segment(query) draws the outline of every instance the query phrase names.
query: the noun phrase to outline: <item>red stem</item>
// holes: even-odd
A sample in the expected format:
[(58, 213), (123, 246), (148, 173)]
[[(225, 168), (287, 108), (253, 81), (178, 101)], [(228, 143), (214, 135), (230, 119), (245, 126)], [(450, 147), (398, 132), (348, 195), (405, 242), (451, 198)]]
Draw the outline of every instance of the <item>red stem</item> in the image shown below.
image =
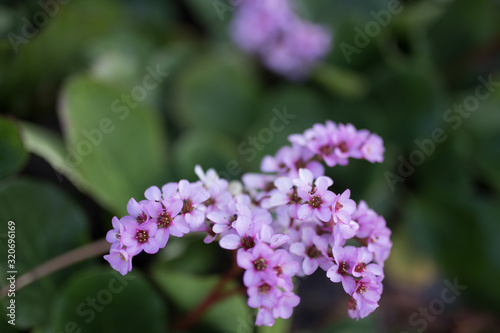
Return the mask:
[(226, 284), (241, 273), (242, 269), (236, 264), (236, 260), (233, 260), (233, 265), (230, 270), (225, 273), (204, 300), (198, 304), (199, 305), (184, 317), (177, 321), (174, 325), (174, 330), (186, 331), (198, 322), (208, 309), (214, 304), (236, 293), (244, 291), (242, 288), (236, 288), (227, 292), (222, 292)]

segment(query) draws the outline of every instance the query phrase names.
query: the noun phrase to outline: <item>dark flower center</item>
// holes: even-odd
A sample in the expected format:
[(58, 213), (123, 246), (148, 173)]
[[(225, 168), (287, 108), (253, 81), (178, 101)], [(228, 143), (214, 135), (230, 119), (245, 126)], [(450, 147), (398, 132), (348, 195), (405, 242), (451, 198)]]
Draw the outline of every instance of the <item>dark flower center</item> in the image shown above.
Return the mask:
[(265, 270), (267, 266), (266, 263), (265, 259), (261, 258), (254, 260), (254, 267), (257, 271), (261, 271)]
[(310, 201), (310, 205), (315, 208), (321, 207), (320, 206), (322, 202), (322, 198), (318, 196), (315, 195)]
[(147, 219), (147, 215), (143, 212), (142, 212), (136, 217), (136, 221), (140, 224), (144, 223)]
[(297, 187), (294, 185), (292, 188), (292, 193), (289, 193), (288, 196), (291, 202), (299, 203), (301, 200), (297, 193)]
[(355, 266), (354, 270), (359, 273), (364, 272), (366, 268), (366, 264), (364, 263), (359, 263)]
[(361, 281), (356, 291), (357, 293), (362, 294), (366, 292), (367, 290), (367, 286), (362, 282)]
[(307, 249), (307, 254), (309, 257), (314, 259), (319, 257), (321, 254), (321, 252), (317, 249), (315, 245), (313, 245)]
[(192, 211), (195, 208), (193, 208), (191, 199), (184, 199), (183, 202), (183, 206), (181, 212), (181, 214), (184, 214)]
[(148, 232), (145, 230), (137, 230), (136, 234), (136, 238), (138, 242), (142, 244), (147, 242), (149, 238)]
[(343, 208), (343, 204), (339, 202), (337, 202), (335, 206), (335, 210), (339, 210)]
[(338, 269), (338, 273), (342, 275), (347, 275), (349, 274), (347, 270), (351, 267), (350, 266), (346, 261), (344, 261), (340, 263)]
[(254, 247), (255, 246), (255, 242), (253, 238), (250, 236), (246, 236), (248, 237), (242, 237), (241, 240), (242, 247), (247, 250)]
[(158, 229), (163, 228), (167, 228), (169, 227), (171, 222), (172, 222), (172, 219), (170, 215), (167, 211), (164, 211), (158, 216), (157, 221), (157, 225)]
[(264, 294), (265, 294), (272, 288), (266, 283), (258, 287), (258, 289), (259, 293)]

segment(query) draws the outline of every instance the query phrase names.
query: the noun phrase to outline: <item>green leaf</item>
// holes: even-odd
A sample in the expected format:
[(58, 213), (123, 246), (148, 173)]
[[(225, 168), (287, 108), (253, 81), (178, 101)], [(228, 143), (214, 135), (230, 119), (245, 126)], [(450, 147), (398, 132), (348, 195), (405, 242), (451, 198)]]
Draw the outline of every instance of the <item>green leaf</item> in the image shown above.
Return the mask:
[(186, 0), (186, 4), (197, 19), (207, 30), (211, 32), (214, 38), (223, 39), (227, 39), (229, 35), (226, 30), (227, 25), (229, 22), (236, 5), (233, 5), (234, 2), (226, 0), (216, 0), (212, 1), (196, 0)]
[[(17, 179), (1, 184), (0, 189), (0, 236), (0, 246), (2, 253), (7, 254), (7, 248), (8, 221), (13, 221), (15, 225), (15, 269), (18, 275), (26, 273), (42, 263), (76, 247), (88, 240), (88, 222), (84, 213), (81, 209), (68, 195), (52, 185), (46, 182), (29, 179)], [(31, 284), (20, 290), (16, 291), (16, 326), (25, 329), (45, 322), (51, 307), (52, 298), (60, 282), (64, 280), (74, 268), (70, 268), (53, 274)], [(0, 274), (2, 287), (6, 282), (6, 270), (2, 270)], [(0, 257), (1, 267), (7, 267), (7, 255)]]
[(54, 169), (59, 179), (62, 180), (61, 175), (67, 177), (75, 186), (81, 190), (84, 190), (89, 187), (86, 181), (76, 169), (69, 166), (65, 163), (65, 152), (63, 140), (56, 133), (37, 125), (31, 123), (23, 122), (21, 124), (21, 134), (23, 143), (28, 151), (45, 159)]
[(17, 127), (13, 122), (6, 119), (7, 118), (0, 117), (0, 180), (17, 171), (23, 166), (27, 159), (28, 155), (22, 144)]
[(173, 150), (173, 157), (174, 165), (178, 178), (189, 179), (195, 179), (194, 166), (198, 163), (205, 171), (210, 168), (216, 169), (220, 176), (226, 179), (239, 178), (242, 172), (242, 168), (238, 162), (239, 156), (237, 153), (237, 147), (234, 140), (225, 135), (219, 134), (215, 132), (195, 131), (191, 131), (180, 137), (175, 143)]
[(181, 74), (177, 84), (178, 98), (176, 112), (177, 118), (187, 127), (193, 127), (207, 131), (214, 131), (236, 135), (242, 134), (250, 121), (254, 105), (257, 99), (257, 83), (255, 74), (250, 63), (230, 49), (224, 48), (202, 58), (195, 62)]
[(123, 276), (110, 268), (95, 268), (88, 271), (83, 271), (72, 278), (62, 290), (56, 300), (51, 318), (51, 330), (58, 332), (75, 332), (79, 329), (83, 332), (168, 332), (167, 325), (168, 318), (165, 304), (144, 277), (135, 271)]
[[(196, 276), (186, 273), (177, 272), (157, 265), (153, 270), (153, 277), (160, 287), (182, 310), (187, 312), (194, 309), (200, 302), (204, 300), (211, 290), (219, 281), (220, 277), (211, 275), (207, 276)], [(236, 332), (241, 325), (246, 325), (248, 318), (251, 318), (250, 311), (246, 303), (246, 297), (242, 295), (234, 295), (214, 304), (201, 319), (203, 330), (207, 330), (205, 325), (209, 325), (219, 332)], [(231, 282), (227, 285), (226, 291), (237, 287), (237, 283)], [(253, 326), (252, 322), (249, 327)]]
[(369, 86), (366, 78), (361, 75), (349, 70), (324, 64), (317, 67), (313, 73), (313, 78), (328, 90), (337, 95), (344, 98), (356, 98), (358, 99), (364, 97), (368, 92)]
[[(83, 68), (88, 60), (87, 48), (90, 42), (114, 30), (121, 30), (116, 26), (124, 21), (124, 11), (117, 1), (106, 1), (91, 0), (87, 1), (77, 1), (51, 2), (47, 5), (48, 10), (43, 10), (38, 3), (34, 3), (33, 13), (43, 13), (47, 18), (40, 29), (31, 28), (25, 22), (34, 18), (33, 14), (19, 13), (15, 20), (19, 24), (11, 30), (18, 37), (10, 38), (9, 58), (13, 61), (1, 60), (9, 63), (4, 72), (4, 80), (0, 81), (0, 97), (8, 99), (22, 105), (26, 112), (40, 112), (36, 110), (28, 110), (29, 101), (37, 88), (46, 90), (51, 84), (55, 84), (68, 73), (76, 69)], [(25, 30), (32, 31), (36, 29), (35, 33), (25, 34)]]
[[(64, 163), (67, 167), (76, 169), (86, 181), (88, 193), (97, 201), (116, 214), (126, 213), (126, 204), (131, 197), (142, 198), (144, 192), (149, 186), (164, 184), (167, 180), (166, 147), (161, 118), (156, 111), (145, 107), (133, 99), (135, 88), (126, 92), (119, 92), (103, 84), (97, 83), (81, 75), (67, 82), (62, 93), (61, 118), (66, 146)], [(129, 102), (123, 99), (123, 94), (130, 94)], [(138, 90), (148, 91), (143, 87), (138, 85)]]

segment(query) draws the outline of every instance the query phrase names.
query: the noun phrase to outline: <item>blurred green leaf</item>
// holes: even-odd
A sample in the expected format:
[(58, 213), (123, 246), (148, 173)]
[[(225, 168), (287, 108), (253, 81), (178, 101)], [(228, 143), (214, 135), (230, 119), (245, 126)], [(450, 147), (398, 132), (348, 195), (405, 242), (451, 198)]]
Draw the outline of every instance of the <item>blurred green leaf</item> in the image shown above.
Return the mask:
[[(157, 266), (152, 270), (153, 277), (160, 287), (182, 310), (187, 312), (195, 308), (209, 293), (219, 280), (220, 276), (197, 276), (185, 273), (177, 272), (163, 267)], [(245, 324), (250, 316), (250, 310), (246, 303), (246, 297), (238, 294), (229, 297), (213, 305), (202, 318), (203, 325), (209, 325), (218, 331), (225, 332), (237, 332), (242, 323)], [(237, 287), (236, 283), (232, 282), (227, 285), (226, 291), (231, 290)], [(209, 331), (205, 326), (202, 331)]]
[(21, 141), (17, 126), (11, 121), (3, 117), (0, 117), (0, 180), (17, 171), (23, 166), (27, 159), (28, 155)]
[(243, 169), (238, 161), (237, 147), (234, 140), (222, 134), (216, 132), (196, 131), (190, 131), (178, 138), (173, 148), (173, 161), (177, 176), (184, 179), (195, 179), (194, 166), (198, 163), (205, 171), (210, 168), (216, 169), (220, 176), (226, 179), (240, 178)]
[(230, 20), (233, 12), (237, 6), (236, 2), (228, 0), (216, 0), (212, 1), (196, 0), (188, 0), (185, 1), (193, 15), (209, 31), (214, 38), (219, 39), (227, 39), (229, 35), (226, 30), (228, 23)]
[(324, 64), (325, 65), (318, 66), (313, 73), (313, 77), (327, 89), (338, 96), (345, 98), (362, 98), (367, 94), (369, 86), (366, 78), (352, 71)]
[(226, 133), (236, 135), (240, 134), (248, 126), (257, 97), (257, 79), (255, 73), (247, 59), (240, 57), (232, 50), (228, 48), (222, 48), (196, 61), (182, 73), (177, 84), (178, 100), (176, 114), (178, 119), (187, 126), (202, 130)]
[[(65, 163), (67, 167), (76, 168), (88, 184), (87, 191), (101, 204), (116, 214), (126, 213), (126, 204), (131, 197), (143, 198), (143, 191), (150, 186), (163, 184), (167, 181), (166, 148), (166, 141), (161, 125), (161, 120), (156, 111), (142, 106), (139, 101), (133, 99), (135, 88), (131, 90), (132, 97), (128, 95), (128, 102), (123, 96), (131, 92), (120, 92), (84, 77), (74, 77), (66, 84), (62, 94), (61, 112), (60, 112), (66, 144)], [(145, 88), (138, 85), (136, 89), (148, 92)]]
[(23, 143), (28, 151), (45, 159), (54, 169), (59, 180), (62, 181), (62, 176), (67, 177), (75, 186), (81, 190), (90, 187), (86, 181), (81, 175), (77, 169), (71, 167), (65, 163), (65, 152), (62, 138), (53, 132), (40, 126), (31, 123), (23, 122), (21, 124), (21, 133)]
[[(37, 2), (36, 11), (31, 14), (27, 13), (21, 14), (14, 20), (19, 23), (13, 30), (10, 38), (11, 54), (7, 57), (9, 66), (5, 67), (3, 79), (0, 83), (0, 98), (8, 98), (26, 106), (27, 98), (25, 93), (32, 93), (36, 89), (48, 90), (63, 77), (72, 71), (83, 67), (86, 61), (84, 54), (85, 48), (90, 41), (107, 33), (124, 19), (123, 11), (116, 1), (106, 1), (91, 0), (87, 1), (74, 1), (63, 3), (53, 2), (47, 5), (48, 10), (43, 10)], [(32, 18), (35, 13), (42, 13), (46, 19), (42, 29), (38, 29), (36, 33), (24, 34), (23, 31), (33, 31), (26, 22)]]
[[(0, 185), (0, 221), (2, 238), (0, 244), (3, 253), (7, 254), (7, 221), (15, 222), (15, 269), (19, 275), (26, 273), (42, 263), (82, 244), (89, 239), (88, 222), (84, 213), (80, 208), (68, 195), (52, 185), (43, 181), (22, 178), (6, 182)], [(73, 269), (66, 269), (35, 282), (16, 292), (16, 326), (23, 329), (38, 325), (46, 322), (53, 296), (60, 283)], [(6, 284), (6, 270), (2, 270), (0, 274), (2, 287)], [(7, 255), (0, 257), (1, 267), (7, 267)], [(48, 306), (39, 306), (44, 303)], [(3, 302), (9, 301), (2, 298)]]
[(136, 271), (123, 276), (109, 268), (95, 268), (91, 270), (78, 272), (64, 287), (55, 302), (51, 319), (51, 329), (58, 332), (75, 331), (79, 329), (83, 332), (164, 332), (168, 332), (168, 317), (165, 305), (152, 287), (142, 275)]

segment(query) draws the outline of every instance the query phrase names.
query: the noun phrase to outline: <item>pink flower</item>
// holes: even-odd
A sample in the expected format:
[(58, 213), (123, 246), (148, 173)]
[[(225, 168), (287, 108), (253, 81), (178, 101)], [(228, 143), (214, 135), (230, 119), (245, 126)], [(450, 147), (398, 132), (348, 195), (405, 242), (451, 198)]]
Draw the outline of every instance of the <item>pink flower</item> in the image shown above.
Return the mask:
[(272, 286), (276, 284), (278, 279), (276, 273), (272, 264), (273, 262), (274, 251), (267, 245), (263, 243), (259, 243), (255, 247), (248, 251), (239, 251), (237, 255), (237, 262), (240, 267), (246, 270), (243, 276), (243, 282), (247, 287), (256, 286), (264, 282)]
[(142, 201), (139, 203), (132, 197), (127, 204), (127, 210), (130, 215), (125, 216), (120, 221), (125, 225), (128, 223), (133, 221), (139, 224), (146, 222), (150, 219), (149, 214), (147, 211), (147, 201)]
[(119, 272), (123, 275), (126, 275), (132, 268), (132, 262), (131, 264), (132, 256), (124, 249), (111, 249), (109, 254), (102, 257), (109, 262), (112, 268)]
[(312, 275), (320, 265), (323, 267), (329, 266), (329, 260), (323, 256), (323, 252), (327, 250), (328, 245), (326, 240), (317, 235), (316, 231), (310, 227), (304, 227), (302, 230), (302, 237), (301, 242), (292, 243), (289, 251), (294, 254), (302, 258), (302, 270), (305, 275)]
[[(321, 176), (314, 181), (314, 186), (311, 186), (309, 191), (304, 190), (305, 186), (300, 187), (296, 190), (298, 195), (304, 202), (299, 208), (297, 212), (298, 218), (303, 220), (309, 218), (313, 215), (323, 222), (327, 222), (331, 220), (332, 214), (330, 207), (335, 199), (335, 196), (333, 192), (326, 190), (333, 182), (329, 177)], [(310, 171), (306, 169), (300, 169), (298, 173), (307, 174), (307, 176), (304, 176), (307, 180), (312, 179), (312, 175)], [(300, 184), (304, 182), (301, 176), (301, 181), (296, 183)]]
[(370, 134), (363, 144), (361, 148), (362, 157), (367, 160), (373, 163), (376, 162), (382, 162), (384, 158), (383, 154), (384, 154), (385, 149), (383, 145), (383, 141), (378, 135), (374, 134)]
[(125, 228), (121, 221), (120, 221), (116, 216), (112, 218), (112, 223), (113, 229), (109, 230), (106, 235), (106, 240), (110, 243), (112, 244), (111, 249), (117, 248), (121, 248), (122, 247), (121, 236), (124, 232)]
[(284, 289), (286, 291), (292, 291), (293, 289), (292, 277), (297, 273), (299, 269), (299, 265), (291, 256), (288, 252), (282, 249), (277, 249), (274, 253), (272, 262), (271, 263), (272, 267), (276, 274), (278, 279), (277, 286)]
[(297, 295), (292, 292), (283, 293), (279, 299), (278, 304), (273, 309), (273, 314), (274, 318), (280, 318), (287, 319), (291, 317), (293, 310), (299, 303), (301, 299)]
[(264, 325), (270, 327), (274, 325), (275, 321), (274, 317), (273, 316), (273, 310), (272, 308), (260, 307), (258, 310), (256, 318), (255, 325), (260, 326)]
[(338, 246), (334, 246), (332, 249), (333, 256), (335, 261), (333, 265), (329, 268), (326, 275), (333, 282), (342, 282), (344, 289), (347, 293), (354, 287), (355, 281), (352, 276), (352, 271), (357, 262), (357, 255), (356, 248), (352, 246), (346, 246), (345, 248)]
[(205, 219), (205, 206), (201, 204), (210, 198), (210, 194), (198, 183), (191, 184), (186, 180), (181, 180), (179, 183), (179, 190), (178, 194), (183, 203), (183, 206), (180, 214), (182, 221), (187, 223), (191, 230), (196, 231), (201, 227)]
[(190, 231), (183, 219), (178, 215), (183, 207), (183, 202), (177, 199), (173, 199), (169, 201), (165, 200), (158, 202), (154, 201), (149, 203), (148, 210), (150, 212), (152, 219), (157, 225), (157, 230), (155, 236), (159, 243), (159, 248), (164, 248), (168, 241), (170, 235), (177, 237), (181, 237)]
[(297, 212), (302, 202), (302, 198), (299, 197), (297, 193), (297, 186), (293, 184), (291, 179), (288, 177), (278, 177), (274, 183), (277, 189), (273, 190), (268, 204), (272, 207), (287, 205), (288, 207), (288, 214), (293, 218), (298, 218)]
[(272, 216), (267, 210), (259, 209), (250, 210), (246, 205), (237, 205), (238, 218), (231, 224), (235, 231), (222, 237), (219, 243), (222, 248), (229, 249), (231, 250), (241, 248), (245, 250), (253, 248), (257, 243), (264, 242), (269, 243), (273, 240), (274, 232), (270, 225), (272, 221)]
[(297, 145), (290, 146), (285, 146), (278, 150), (278, 151), (274, 157), (268, 155), (263, 158), (261, 165), (261, 171), (269, 173), (276, 173), (280, 176), (287, 176), (287, 178), (295, 178), (299, 177), (298, 170), (302, 168), (310, 170), (314, 177), (324, 176), (324, 166), (318, 161), (314, 160), (314, 153), (308, 149)]
[(281, 291), (276, 285), (271, 285), (265, 282), (255, 286), (251, 286), (247, 289), (247, 293), (249, 297), (247, 302), (250, 307), (255, 308), (265, 307), (268, 308), (272, 308), (277, 305)]
[(368, 251), (366, 247), (360, 247), (356, 249), (357, 255), (357, 259), (352, 271), (352, 275), (357, 278), (369, 275), (370, 274), (374, 276), (383, 276), (383, 272), (382, 267), (375, 263), (371, 263), (373, 258), (373, 254)]
[(355, 318), (357, 319), (366, 317), (378, 307), (378, 302), (382, 292), (382, 285), (379, 278), (363, 277), (350, 287), (346, 292), (352, 296), (352, 300), (348, 306), (348, 313), (351, 318)]
[(125, 226), (125, 232), (122, 236), (122, 241), (125, 246), (127, 246), (127, 252), (132, 256), (134, 256), (143, 250), (147, 253), (152, 254), (158, 252), (160, 245), (159, 241), (155, 238), (155, 234), (157, 230), (157, 225), (154, 221), (150, 221), (139, 224), (134, 221), (130, 221)]
[(356, 208), (356, 204), (353, 200), (349, 198), (350, 196), (350, 190), (348, 189), (343, 192), (343, 193), (336, 196), (332, 204), (333, 221), (336, 223), (340, 223), (347, 224), (351, 221), (351, 215), (355, 212)]

